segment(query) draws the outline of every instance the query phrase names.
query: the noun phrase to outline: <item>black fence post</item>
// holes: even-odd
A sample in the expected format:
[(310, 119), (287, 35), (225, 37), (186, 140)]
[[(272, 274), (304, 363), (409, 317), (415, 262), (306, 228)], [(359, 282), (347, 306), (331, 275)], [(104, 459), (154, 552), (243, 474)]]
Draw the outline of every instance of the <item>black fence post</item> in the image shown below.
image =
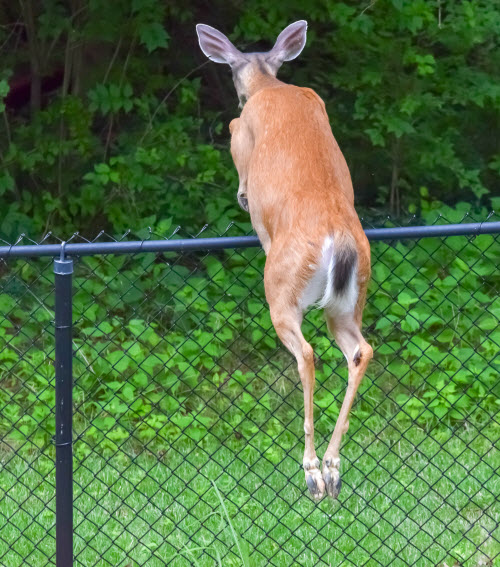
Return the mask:
[(71, 567), (73, 563), (73, 474), (72, 419), (72, 283), (73, 263), (72, 259), (65, 259), (65, 243), (62, 243), (60, 259), (54, 259), (55, 289), (55, 368), (56, 384), (55, 399), (56, 409), (55, 413), (56, 425), (55, 443), (56, 449), (56, 567)]

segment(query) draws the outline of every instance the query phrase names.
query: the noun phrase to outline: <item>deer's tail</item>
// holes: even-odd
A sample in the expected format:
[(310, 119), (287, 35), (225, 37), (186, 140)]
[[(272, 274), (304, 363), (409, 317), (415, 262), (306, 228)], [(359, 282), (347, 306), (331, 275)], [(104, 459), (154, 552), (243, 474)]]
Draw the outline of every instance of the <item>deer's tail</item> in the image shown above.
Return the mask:
[(357, 286), (357, 273), (358, 255), (356, 245), (354, 239), (350, 233), (346, 232), (335, 232), (333, 238), (329, 237), (327, 242), (323, 248), (323, 264), (326, 268), (326, 283), (323, 295), (317, 306), (323, 308), (327, 308), (334, 311), (353, 312), (356, 303), (358, 291)]

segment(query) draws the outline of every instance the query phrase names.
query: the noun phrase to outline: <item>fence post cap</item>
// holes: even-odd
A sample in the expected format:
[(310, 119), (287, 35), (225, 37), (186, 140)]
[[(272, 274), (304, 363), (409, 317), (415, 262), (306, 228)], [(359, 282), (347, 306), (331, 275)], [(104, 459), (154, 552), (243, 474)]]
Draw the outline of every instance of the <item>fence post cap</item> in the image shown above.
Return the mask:
[(54, 259), (54, 273), (60, 275), (67, 275), (73, 273), (73, 259), (63, 259), (65, 260), (58, 259)]

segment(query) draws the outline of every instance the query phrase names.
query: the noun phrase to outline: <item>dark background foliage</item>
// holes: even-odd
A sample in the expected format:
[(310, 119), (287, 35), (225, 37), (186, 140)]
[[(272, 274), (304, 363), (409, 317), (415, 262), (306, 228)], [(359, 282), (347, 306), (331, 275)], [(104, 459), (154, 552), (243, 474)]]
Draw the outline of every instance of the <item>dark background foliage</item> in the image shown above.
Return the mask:
[(228, 122), (239, 113), (229, 67), (209, 63), (198, 48), (194, 24), (205, 22), (225, 31), (238, 47), (250, 50), (269, 49), (282, 27), (301, 17), (309, 20), (308, 44), (299, 59), (285, 64), (278, 75), (286, 81), (314, 88), (326, 102), (332, 126), (350, 167), (361, 212), (373, 218), (376, 213), (413, 214), (466, 200), (473, 207), (490, 206), (499, 182), (500, 62), (500, 13), (489, 0), (458, 1), (440, 0), (375, 0), (338, 2), (317, 0), (272, 3), (261, 0), (212, 2), (141, 0), (42, 0), (0, 3), (0, 112), (0, 235), (10, 241), (23, 231), (36, 237), (50, 229), (65, 232), (76, 230), (89, 234), (100, 228), (115, 232), (151, 226), (160, 234), (168, 230), (171, 218), (187, 227), (249, 220), (236, 206), (237, 176), (230, 159)]

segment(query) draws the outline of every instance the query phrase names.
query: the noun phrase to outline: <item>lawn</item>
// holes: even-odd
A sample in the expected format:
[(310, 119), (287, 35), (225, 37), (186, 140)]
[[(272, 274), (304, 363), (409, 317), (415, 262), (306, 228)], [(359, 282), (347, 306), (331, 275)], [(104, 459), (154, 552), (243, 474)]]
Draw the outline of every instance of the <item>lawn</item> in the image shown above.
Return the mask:
[[(261, 433), (247, 440), (230, 435), (222, 444), (212, 435), (196, 444), (184, 434), (160, 455), (121, 450), (117, 455), (105, 458), (92, 452), (83, 460), (75, 459), (75, 564), (85, 566), (213, 566), (316, 565), (320, 566), (401, 565), (487, 565), (499, 553), (499, 451), (487, 438), (498, 439), (498, 428), (488, 423), (479, 434), (475, 428), (426, 433), (417, 427), (398, 433), (391, 425), (375, 436), (360, 426), (343, 448), (343, 488), (338, 502), (326, 498), (317, 505), (308, 497), (301, 468), (302, 442), (289, 432), (272, 441)], [(30, 463), (10, 453), (3, 453), (0, 480), (0, 564), (6, 567), (54, 564), (54, 474), (51, 458), (34, 454)], [(228, 514), (221, 505), (212, 483), (216, 482)], [(229, 521), (238, 535), (235, 540)]]

